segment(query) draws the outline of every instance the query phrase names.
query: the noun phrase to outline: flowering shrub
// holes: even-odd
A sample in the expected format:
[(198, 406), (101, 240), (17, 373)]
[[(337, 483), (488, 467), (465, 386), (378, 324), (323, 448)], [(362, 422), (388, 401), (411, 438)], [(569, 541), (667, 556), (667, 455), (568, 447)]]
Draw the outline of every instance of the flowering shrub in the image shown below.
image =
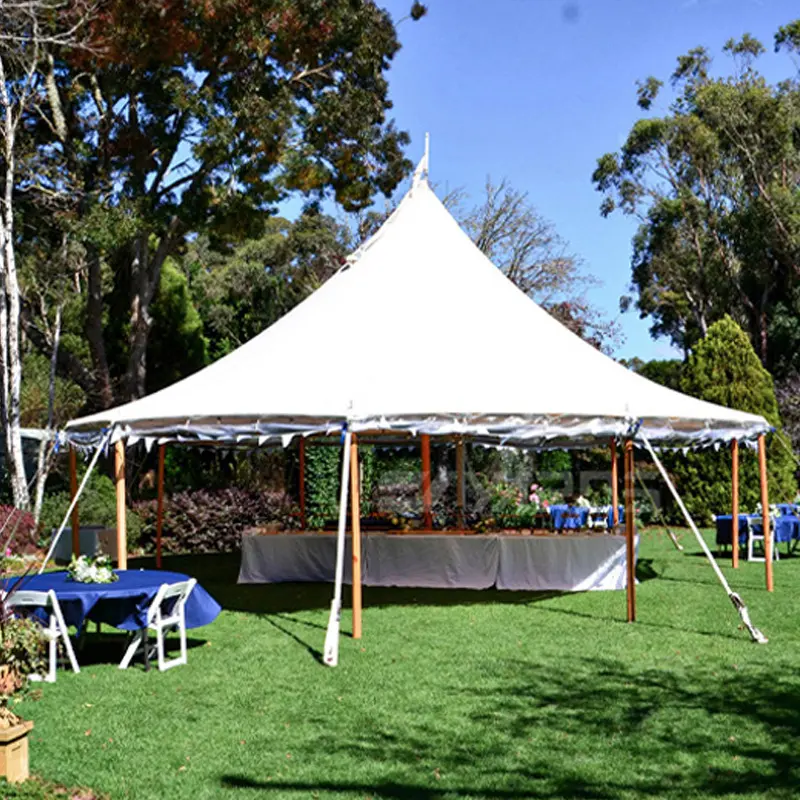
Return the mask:
[[(163, 551), (176, 553), (189, 552), (197, 553), (232, 552), (239, 550), (242, 532), (247, 528), (270, 523), (284, 529), (297, 528), (300, 513), (285, 493), (273, 491), (250, 491), (234, 488), (219, 490), (203, 490), (182, 492), (164, 500)], [(155, 546), (157, 501), (135, 503), (134, 509), (143, 521), (141, 544), (149, 551)]]
[(505, 529), (523, 529), (539, 527), (545, 527), (549, 518), (548, 508), (560, 499), (556, 493), (545, 489), (535, 482), (531, 484), (526, 503), (522, 492), (517, 486), (503, 482), (487, 485), (489, 493), (488, 515), (478, 523), (478, 530)]
[[(12, 583), (6, 594), (0, 596), (0, 728), (9, 727), (17, 723), (18, 719), (9, 707), (10, 700), (24, 692), (28, 686), (27, 675), (41, 671), (45, 662), (45, 648), (40, 626), (33, 620), (16, 617), (7, 601), (21, 584), (22, 578)], [(0, 580), (6, 575), (4, 560), (0, 556)]]
[(20, 510), (12, 506), (0, 506), (0, 544), (4, 549), (1, 555), (10, 556), (28, 555), (35, 553), (39, 550), (37, 529), (33, 515), (29, 512)]

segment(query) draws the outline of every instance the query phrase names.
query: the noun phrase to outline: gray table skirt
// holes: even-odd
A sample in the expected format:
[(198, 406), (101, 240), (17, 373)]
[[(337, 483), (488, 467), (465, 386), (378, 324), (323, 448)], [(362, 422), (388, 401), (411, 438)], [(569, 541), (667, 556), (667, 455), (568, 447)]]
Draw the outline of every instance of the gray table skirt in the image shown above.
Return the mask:
[[(624, 589), (626, 580), (625, 537), (609, 535), (506, 536), (499, 534), (473, 535), (391, 535), (370, 533), (362, 536), (362, 583), (367, 586), (483, 589), (495, 586), (500, 589), (580, 591)], [(331, 582), (334, 578), (336, 555), (336, 535), (331, 533), (243, 535), (239, 583), (312, 582)], [(352, 576), (351, 539), (346, 538), (345, 581), (350, 583)]]

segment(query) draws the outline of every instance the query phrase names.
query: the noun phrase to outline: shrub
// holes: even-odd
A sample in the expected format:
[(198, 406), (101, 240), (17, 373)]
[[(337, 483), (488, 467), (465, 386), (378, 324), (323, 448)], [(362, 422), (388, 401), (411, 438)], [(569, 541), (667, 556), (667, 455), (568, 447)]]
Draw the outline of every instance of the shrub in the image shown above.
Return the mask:
[[(791, 500), (795, 495), (794, 460), (788, 443), (784, 441), (772, 377), (761, 364), (747, 336), (731, 318), (726, 316), (710, 327), (705, 338), (699, 342), (684, 369), (679, 388), (687, 394), (724, 406), (762, 415), (776, 430), (768, 445), (768, 462), (770, 493), (771, 498)], [(728, 513), (731, 506), (731, 456), (725, 447), (718, 452), (709, 451), (669, 456), (667, 463), (687, 507), (697, 521), (706, 524), (710, 523), (712, 513)], [(740, 504), (743, 511), (754, 510), (761, 500), (756, 454), (743, 446), (740, 450)]]
[[(232, 552), (239, 550), (242, 532), (247, 528), (268, 523), (277, 523), (284, 528), (297, 527), (298, 510), (284, 492), (255, 492), (234, 488), (219, 490), (202, 490), (182, 492), (164, 500), (163, 547), (166, 552), (176, 553), (187, 552), (199, 553)], [(157, 500), (137, 502), (134, 507), (143, 524), (141, 543), (147, 549), (152, 549), (155, 543), (157, 512)]]
[[(116, 529), (116, 489), (112, 480), (96, 470), (90, 477), (79, 499), (79, 518), (81, 526), (99, 526)], [(69, 507), (71, 499), (66, 491), (46, 495), (43, 501), (40, 519), (42, 538), (49, 541), (51, 532), (60, 526)], [(127, 537), (130, 549), (137, 547), (140, 543), (143, 523), (136, 513), (129, 508), (126, 515)]]
[(37, 529), (33, 515), (29, 512), (21, 511), (12, 506), (0, 506), (0, 545), (5, 549), (0, 555), (23, 555), (32, 554), (39, 551)]

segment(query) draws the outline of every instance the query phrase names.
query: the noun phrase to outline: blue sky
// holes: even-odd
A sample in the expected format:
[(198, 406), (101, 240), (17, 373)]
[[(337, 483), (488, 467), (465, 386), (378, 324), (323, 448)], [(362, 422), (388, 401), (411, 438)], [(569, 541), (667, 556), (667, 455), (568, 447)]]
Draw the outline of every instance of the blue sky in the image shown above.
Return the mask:
[[(612, 319), (618, 316), (618, 300), (628, 286), (632, 221), (616, 215), (604, 220), (598, 213), (600, 198), (590, 180), (598, 156), (617, 149), (641, 112), (635, 104), (635, 81), (651, 75), (667, 80), (677, 57), (696, 45), (706, 46), (715, 57), (715, 68), (725, 72), (729, 64), (720, 51), (726, 39), (748, 32), (761, 39), (769, 51), (759, 60), (761, 70), (773, 81), (790, 76), (796, 67), (787, 56), (772, 54), (772, 38), (778, 27), (800, 16), (800, 4), (786, 0), (427, 0), (429, 14), (419, 22), (404, 21), (398, 29), (403, 45), (388, 74), (397, 124), (413, 136), (408, 156), (415, 161), (421, 156), (425, 131), (431, 134), (431, 180), (441, 186), (462, 187), (477, 199), (487, 176), (508, 177), (516, 188), (526, 190), (539, 211), (552, 222), (602, 285), (587, 296)], [(626, 342), (615, 352), (618, 357), (664, 358), (674, 354), (666, 340), (651, 341), (647, 322), (631, 311), (619, 317)], [(383, 0), (396, 20), (406, 15), (412, 0)], [(664, 111), (665, 102), (653, 110)]]

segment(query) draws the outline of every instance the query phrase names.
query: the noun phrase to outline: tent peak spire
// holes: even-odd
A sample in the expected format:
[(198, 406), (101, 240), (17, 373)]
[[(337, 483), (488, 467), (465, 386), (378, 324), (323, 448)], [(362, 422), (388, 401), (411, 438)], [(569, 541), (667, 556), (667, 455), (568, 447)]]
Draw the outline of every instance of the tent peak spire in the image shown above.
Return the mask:
[(425, 137), (425, 145), (423, 157), (418, 164), (413, 175), (412, 188), (416, 187), (420, 183), (424, 181), (427, 182), (429, 167), (429, 152), (430, 134), (426, 132)]

